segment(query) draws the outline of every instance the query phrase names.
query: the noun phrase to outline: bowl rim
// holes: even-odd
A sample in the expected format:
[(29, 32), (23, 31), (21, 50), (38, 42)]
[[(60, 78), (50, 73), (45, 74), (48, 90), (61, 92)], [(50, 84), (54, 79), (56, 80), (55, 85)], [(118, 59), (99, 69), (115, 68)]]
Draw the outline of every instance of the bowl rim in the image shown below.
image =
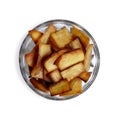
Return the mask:
[(30, 84), (28, 82), (23, 75), (24, 74), (22, 70), (21, 63), (20, 65), (21, 61), (21, 57), (20, 57), (22, 49), (23, 46), (26, 41), (26, 38), (30, 37), (29, 36), (29, 34), (26, 35), (20, 46), (19, 53), (19, 65), (20, 71), (24, 80), (29, 87), (36, 93), (44, 98), (46, 98), (52, 100), (67, 100), (73, 98), (82, 94), (92, 85), (96, 78), (99, 70), (100, 64), (100, 55), (99, 50), (97, 44), (95, 40), (89, 32), (82, 26), (77, 23), (74, 22), (69, 20), (61, 19), (52, 19), (54, 20), (50, 20), (40, 23), (42, 24), (39, 24), (32, 29), (37, 29), (44, 25), (50, 24), (51, 23), (55, 24), (56, 23), (67, 23), (71, 25), (74, 25), (78, 28), (84, 31), (91, 39), (94, 45), (93, 48), (96, 53), (95, 52), (97, 60), (95, 65), (96, 65), (94, 68), (92, 77), (92, 81), (90, 81), (89, 85), (87, 87), (86, 86), (84, 90), (81, 94), (70, 96), (64, 96), (59, 98), (57, 97), (51, 96), (46, 93), (46, 95), (43, 93), (42, 95), (42, 91), (38, 90), (35, 88)]

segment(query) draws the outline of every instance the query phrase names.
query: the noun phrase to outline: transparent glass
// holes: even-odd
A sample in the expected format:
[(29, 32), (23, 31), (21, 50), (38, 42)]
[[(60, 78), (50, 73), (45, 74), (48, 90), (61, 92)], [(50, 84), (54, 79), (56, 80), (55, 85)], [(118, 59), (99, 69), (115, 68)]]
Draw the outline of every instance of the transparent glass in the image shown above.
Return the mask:
[[(47, 28), (50, 23), (53, 23), (56, 28), (59, 29), (65, 26), (66, 27), (71, 31), (71, 29), (73, 25), (79, 29), (83, 31), (88, 35), (90, 39), (90, 43), (94, 44), (93, 50), (92, 52), (92, 56), (90, 70), (88, 70), (92, 73), (90, 78), (89, 78), (88, 82), (84, 83), (83, 81), (83, 90), (82, 94), (91, 86), (95, 79), (97, 75), (99, 69), (100, 61), (100, 56), (98, 48), (96, 43), (94, 39), (90, 33), (84, 28), (80, 25), (71, 21), (65, 20), (53, 20), (45, 22), (41, 24), (40, 24), (34, 28), (32, 29), (38, 30), (44, 32), (46, 28)], [(30, 34), (27, 34), (23, 42), (22, 43), (19, 54), (19, 62), (21, 73), (25, 81), (31, 89), (37, 93), (38, 94), (46, 98), (54, 100), (63, 100), (70, 99), (79, 95), (67, 96), (64, 97), (60, 96), (51, 96), (50, 93), (46, 93), (41, 91), (37, 89), (30, 83), (29, 78), (29, 72), (28, 67), (25, 61), (24, 55), (32, 50), (34, 46), (34, 44), (32, 40), (29, 35)]]

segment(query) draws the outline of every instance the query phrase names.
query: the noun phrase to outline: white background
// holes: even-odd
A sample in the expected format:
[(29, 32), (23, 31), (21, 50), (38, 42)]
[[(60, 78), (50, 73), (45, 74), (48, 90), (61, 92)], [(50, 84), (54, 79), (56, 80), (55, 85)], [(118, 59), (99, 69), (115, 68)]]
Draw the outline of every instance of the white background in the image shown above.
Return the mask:
[[(120, 5), (119, 0), (68, 0), (70, 1), (64, 0), (0, 0), (0, 120), (38, 120), (36, 119), (45, 120), (51, 119), (54, 120), (67, 120), (71, 119), (78, 120), (101, 120), (105, 119), (112, 120), (120, 120), (120, 41)], [(56, 101), (48, 100), (44, 98), (39, 96), (30, 89), (26, 84), (21, 76), (18, 65), (18, 51), (23, 39), (29, 30), (35, 26), (41, 23), (51, 19), (67, 19), (75, 22), (80, 24), (86, 28), (93, 36), (95, 38), (99, 48), (101, 57), (101, 63), (99, 73), (96, 80), (90, 88), (83, 94), (73, 99), (64, 101)]]

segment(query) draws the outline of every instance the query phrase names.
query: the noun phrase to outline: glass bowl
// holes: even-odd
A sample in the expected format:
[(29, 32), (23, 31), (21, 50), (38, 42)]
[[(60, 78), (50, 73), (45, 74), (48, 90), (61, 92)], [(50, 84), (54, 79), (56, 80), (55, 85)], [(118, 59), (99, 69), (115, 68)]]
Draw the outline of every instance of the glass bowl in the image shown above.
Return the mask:
[[(44, 32), (46, 28), (47, 28), (50, 23), (53, 23), (56, 28), (59, 29), (63, 27), (67, 27), (70, 31), (73, 25), (79, 29), (83, 31), (88, 35), (90, 39), (90, 44), (91, 42), (94, 46), (92, 52), (91, 64), (89, 72), (90, 71), (92, 73), (88, 81), (88, 82), (82, 84), (83, 86), (83, 90), (82, 94), (83, 93), (91, 86), (95, 79), (97, 75), (99, 69), (100, 61), (100, 56), (98, 48), (96, 43), (93, 37), (92, 36), (85, 28), (78, 24), (74, 22), (66, 20), (62, 20), (58, 19), (60, 20), (53, 20), (45, 22), (41, 24), (40, 24), (34, 28), (32, 29), (38, 30), (42, 32)], [(29, 78), (30, 80), (29, 75), (30, 77), (28, 67), (25, 61), (24, 55), (32, 50), (34, 46), (34, 44), (32, 40), (29, 35), (30, 34), (27, 34), (23, 42), (22, 43), (19, 54), (19, 64), (21, 73), (25, 81), (30, 88), (38, 94), (46, 98), (54, 100), (63, 100), (70, 99), (79, 95), (67, 96), (51, 96), (50, 93), (46, 93), (41, 91), (37, 89), (30, 83)]]

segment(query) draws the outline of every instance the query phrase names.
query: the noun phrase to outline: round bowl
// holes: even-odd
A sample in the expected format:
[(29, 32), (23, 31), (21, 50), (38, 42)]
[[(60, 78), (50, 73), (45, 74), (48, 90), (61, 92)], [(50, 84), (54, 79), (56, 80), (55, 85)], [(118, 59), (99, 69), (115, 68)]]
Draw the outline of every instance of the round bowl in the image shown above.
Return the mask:
[[(96, 44), (95, 40), (92, 36), (85, 28), (78, 24), (74, 22), (66, 20), (62, 20), (58, 19), (60, 20), (52, 20), (45, 22), (41, 24), (40, 24), (34, 28), (32, 29), (38, 30), (42, 32), (44, 32), (46, 28), (47, 28), (50, 23), (53, 23), (56, 28), (59, 29), (63, 27), (67, 27), (70, 31), (73, 25), (79, 29), (83, 31), (88, 35), (90, 39), (90, 43), (94, 45), (93, 47), (92, 54), (90, 70), (89, 70), (91, 73), (91, 75), (88, 81), (89, 82), (83, 83), (82, 87), (83, 86), (82, 94), (91, 86), (95, 79), (97, 75), (99, 69), (100, 61), (100, 56), (97, 44)], [(19, 54), (19, 64), (21, 73), (23, 77), (23, 78), (29, 87), (34, 91), (41, 96), (42, 96), (49, 99), (56, 100), (63, 100), (70, 99), (79, 95), (67, 96), (51, 96), (50, 93), (46, 93), (41, 91), (37, 89), (30, 83), (29, 78), (30, 80), (29, 76), (30, 76), (29, 72), (28, 67), (25, 61), (24, 55), (32, 50), (34, 46), (34, 44), (30, 36), (29, 35), (28, 33), (22, 43)]]

